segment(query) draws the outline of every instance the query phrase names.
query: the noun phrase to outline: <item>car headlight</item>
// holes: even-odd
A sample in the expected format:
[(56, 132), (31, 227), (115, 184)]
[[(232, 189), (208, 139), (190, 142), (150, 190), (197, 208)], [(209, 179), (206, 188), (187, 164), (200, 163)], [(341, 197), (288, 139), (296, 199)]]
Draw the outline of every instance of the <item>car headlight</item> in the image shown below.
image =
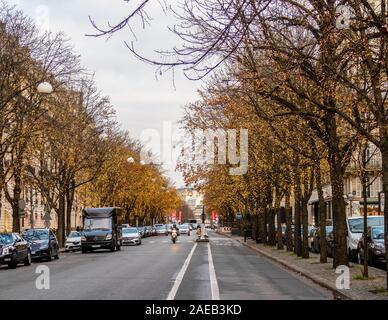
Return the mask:
[(11, 253), (12, 249), (12, 247), (6, 247), (2, 249), (2, 253), (3, 255), (7, 255)]
[(108, 234), (106, 237), (106, 240), (111, 240), (112, 238), (112, 234)]
[(85, 236), (81, 236), (81, 241), (86, 241), (86, 237)]
[(386, 247), (382, 244), (378, 243), (374, 244), (372, 242), (371, 247), (372, 248), (378, 250), (384, 250), (385, 248)]

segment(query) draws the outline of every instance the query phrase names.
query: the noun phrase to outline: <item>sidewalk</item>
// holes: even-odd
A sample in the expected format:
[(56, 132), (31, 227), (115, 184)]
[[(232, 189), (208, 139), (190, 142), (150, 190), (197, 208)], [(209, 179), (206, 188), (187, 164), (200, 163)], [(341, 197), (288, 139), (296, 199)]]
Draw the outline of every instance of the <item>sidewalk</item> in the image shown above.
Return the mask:
[(280, 264), (284, 267), (301, 275), (311, 280), (317, 284), (333, 292), (336, 298), (340, 299), (361, 300), (388, 300), (388, 295), (383, 293), (374, 293), (371, 291), (384, 289), (386, 285), (386, 272), (377, 268), (369, 267), (369, 275), (370, 279), (366, 280), (357, 280), (356, 277), (361, 275), (362, 266), (357, 264), (351, 264), (349, 269), (350, 271), (350, 289), (346, 289), (340, 290), (336, 288), (336, 279), (341, 274), (336, 274), (334, 269), (332, 269), (332, 259), (328, 257), (328, 263), (324, 264), (319, 263), (319, 254), (310, 253), (310, 259), (303, 259), (290, 252), (283, 250), (278, 250), (274, 247), (265, 246), (262, 244), (256, 244), (256, 242), (250, 239), (244, 242), (244, 237), (217, 232), (217, 233), (233, 239), (254, 250), (267, 258)]

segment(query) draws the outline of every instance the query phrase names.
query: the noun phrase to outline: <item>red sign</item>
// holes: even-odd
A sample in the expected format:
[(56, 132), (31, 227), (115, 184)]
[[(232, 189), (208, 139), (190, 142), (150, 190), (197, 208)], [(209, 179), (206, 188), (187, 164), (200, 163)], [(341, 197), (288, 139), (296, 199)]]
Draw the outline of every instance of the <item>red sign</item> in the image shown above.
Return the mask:
[(179, 211), (179, 219), (178, 219), (180, 223), (182, 220), (182, 211)]
[(174, 210), (174, 212), (172, 214), (172, 220), (175, 221), (176, 219), (176, 210)]

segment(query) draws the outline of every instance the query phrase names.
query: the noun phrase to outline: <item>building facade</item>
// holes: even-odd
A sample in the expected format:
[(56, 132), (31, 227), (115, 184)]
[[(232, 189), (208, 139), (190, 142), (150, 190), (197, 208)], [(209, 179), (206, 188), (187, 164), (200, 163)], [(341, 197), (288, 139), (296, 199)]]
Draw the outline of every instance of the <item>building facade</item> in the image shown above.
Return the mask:
[[(355, 152), (344, 174), (344, 198), (346, 206), (346, 213), (348, 217), (359, 216), (363, 214), (364, 201), (363, 197), (362, 188), (361, 172), (366, 172), (367, 178), (367, 207), (368, 215), (382, 215), (382, 200), (381, 196), (382, 192), (382, 161), (381, 154), (378, 148), (369, 142), (368, 145), (363, 151), (367, 160), (365, 168), (362, 163), (362, 156), (359, 152)], [(316, 224), (319, 222), (319, 207), (317, 190), (314, 189), (309, 201), (309, 223)], [(332, 192), (330, 183), (326, 183), (323, 187), (324, 198), (325, 202), (327, 219), (332, 221)]]

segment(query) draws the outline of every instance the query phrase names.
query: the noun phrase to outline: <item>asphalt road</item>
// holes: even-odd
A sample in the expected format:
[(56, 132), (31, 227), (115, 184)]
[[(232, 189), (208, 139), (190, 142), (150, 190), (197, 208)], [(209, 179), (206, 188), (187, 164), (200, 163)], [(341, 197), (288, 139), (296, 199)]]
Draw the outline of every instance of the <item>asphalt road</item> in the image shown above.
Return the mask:
[[(140, 246), (123, 247), (121, 251), (112, 253), (103, 251), (86, 254), (76, 253), (63, 253), (58, 261), (33, 263), (29, 268), (21, 265), (15, 270), (9, 270), (6, 266), (0, 267), (0, 299), (73, 299), (94, 300), (110, 299), (151, 300), (182, 299), (186, 300), (219, 299), (235, 300), (242, 299), (333, 299), (332, 295), (327, 291), (300, 277), (272, 263), (234, 240), (226, 238), (209, 231), (210, 243), (195, 243), (195, 235), (190, 236), (182, 235), (176, 244), (172, 244), (169, 237), (164, 236), (145, 238)], [(40, 275), (35, 272), (39, 265), (49, 266), (50, 275), (50, 289), (37, 289), (36, 280)]]

